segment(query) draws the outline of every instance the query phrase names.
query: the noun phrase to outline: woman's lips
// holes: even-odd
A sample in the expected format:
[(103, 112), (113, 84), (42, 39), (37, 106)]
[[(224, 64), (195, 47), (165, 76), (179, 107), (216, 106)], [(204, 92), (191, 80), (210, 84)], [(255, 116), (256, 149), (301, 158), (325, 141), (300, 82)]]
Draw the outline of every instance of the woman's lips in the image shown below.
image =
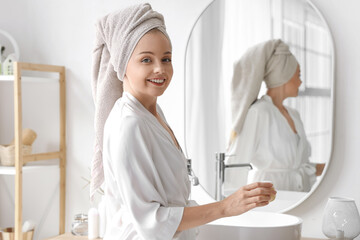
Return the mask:
[(147, 79), (147, 81), (155, 85), (160, 86), (164, 84), (165, 83), (165, 79), (163, 78), (154, 78), (152, 79)]

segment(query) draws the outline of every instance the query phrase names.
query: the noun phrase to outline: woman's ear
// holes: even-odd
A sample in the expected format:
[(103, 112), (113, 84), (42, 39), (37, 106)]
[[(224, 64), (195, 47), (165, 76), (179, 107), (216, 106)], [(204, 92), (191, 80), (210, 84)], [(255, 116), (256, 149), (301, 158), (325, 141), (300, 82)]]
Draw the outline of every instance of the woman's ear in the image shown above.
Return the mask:
[(125, 74), (122, 80), (123, 82), (128, 81), (128, 79), (126, 75), (127, 74)]

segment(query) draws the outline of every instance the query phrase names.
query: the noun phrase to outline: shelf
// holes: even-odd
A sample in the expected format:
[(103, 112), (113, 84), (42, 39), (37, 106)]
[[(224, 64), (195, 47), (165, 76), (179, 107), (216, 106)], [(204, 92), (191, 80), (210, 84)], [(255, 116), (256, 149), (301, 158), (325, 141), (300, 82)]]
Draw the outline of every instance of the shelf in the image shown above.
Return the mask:
[[(44, 164), (40, 165), (26, 165), (22, 167), (22, 169), (23, 173), (27, 173), (38, 170), (43, 170), (48, 169), (46, 170), (53, 169), (57, 169), (59, 168), (59, 164)], [(0, 175), (15, 175), (16, 173), (15, 167), (13, 166), (1, 166), (0, 164)]]
[[(22, 196), (23, 188), (23, 175), (31, 172), (35, 174), (52, 169), (59, 172), (60, 179), (59, 186), (59, 234), (65, 233), (65, 198), (66, 176), (66, 98), (65, 75), (65, 66), (60, 66), (28, 63), (24, 62), (14, 62), (15, 75), (0, 75), (0, 82), (9, 83), (14, 87), (14, 110), (15, 114), (14, 118), (15, 134), (15, 138), (20, 140), (15, 143), (17, 149), (21, 146), (23, 120), (22, 115), (23, 110), (22, 105), (22, 83), (57, 83), (59, 91), (59, 99), (60, 103), (59, 107), (60, 121), (59, 131), (60, 135), (60, 144), (58, 152), (51, 152), (32, 154), (24, 156), (22, 151), (19, 152), (19, 156), (16, 156), (15, 161), (21, 166), (19, 171), (14, 167), (0, 166), (0, 175), (10, 175), (14, 177), (15, 181), (15, 215), (14, 219), (15, 223), (14, 230), (15, 240), (23, 240), (22, 230), (23, 218), (23, 204), (25, 201)], [(60, 160), (56, 164), (48, 162), (41, 164), (26, 164), (32, 162), (43, 160), (49, 160), (56, 159)], [(28, 73), (33, 76), (23, 76), (21, 71), (32, 71), (34, 74)], [(44, 72), (39, 76), (35, 76), (35, 72)]]
[[(55, 82), (59, 82), (59, 78), (43, 77), (36, 77), (22, 76), (21, 78), (23, 83), (44, 83)], [(14, 75), (0, 75), (0, 82), (13, 82), (14, 80)]]

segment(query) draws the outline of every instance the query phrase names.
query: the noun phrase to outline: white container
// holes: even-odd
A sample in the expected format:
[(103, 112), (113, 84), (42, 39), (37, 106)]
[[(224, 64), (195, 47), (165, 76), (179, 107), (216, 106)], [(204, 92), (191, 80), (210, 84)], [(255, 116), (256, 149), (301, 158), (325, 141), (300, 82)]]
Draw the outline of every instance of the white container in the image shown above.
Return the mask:
[(353, 239), (357, 237), (360, 233), (360, 218), (359, 213), (354, 200), (349, 198), (333, 197), (329, 197), (328, 201), (324, 210), (322, 229), (323, 232), (327, 237), (332, 238), (341, 239), (345, 237), (345, 239)]
[(95, 208), (90, 208), (88, 212), (88, 239), (95, 239), (99, 237), (99, 213), (97, 209)]
[(104, 237), (106, 226), (106, 211), (105, 202), (105, 198), (103, 195), (99, 204), (98, 203), (99, 220), (99, 237), (102, 238)]

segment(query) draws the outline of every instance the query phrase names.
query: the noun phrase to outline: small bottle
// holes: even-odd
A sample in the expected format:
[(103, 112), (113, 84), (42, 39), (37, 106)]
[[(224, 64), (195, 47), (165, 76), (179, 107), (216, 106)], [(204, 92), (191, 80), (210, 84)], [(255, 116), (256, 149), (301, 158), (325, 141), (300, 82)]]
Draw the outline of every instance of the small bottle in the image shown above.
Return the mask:
[(80, 236), (87, 236), (88, 234), (88, 215), (86, 214), (76, 214), (74, 218), (74, 222), (72, 224), (72, 228), (71, 232), (73, 235)]
[(99, 220), (99, 237), (102, 238), (103, 238), (105, 234), (106, 224), (106, 212), (105, 199), (103, 195), (99, 204), (98, 203)]
[(95, 239), (99, 237), (99, 213), (97, 209), (95, 208), (90, 208), (88, 214), (88, 239)]

